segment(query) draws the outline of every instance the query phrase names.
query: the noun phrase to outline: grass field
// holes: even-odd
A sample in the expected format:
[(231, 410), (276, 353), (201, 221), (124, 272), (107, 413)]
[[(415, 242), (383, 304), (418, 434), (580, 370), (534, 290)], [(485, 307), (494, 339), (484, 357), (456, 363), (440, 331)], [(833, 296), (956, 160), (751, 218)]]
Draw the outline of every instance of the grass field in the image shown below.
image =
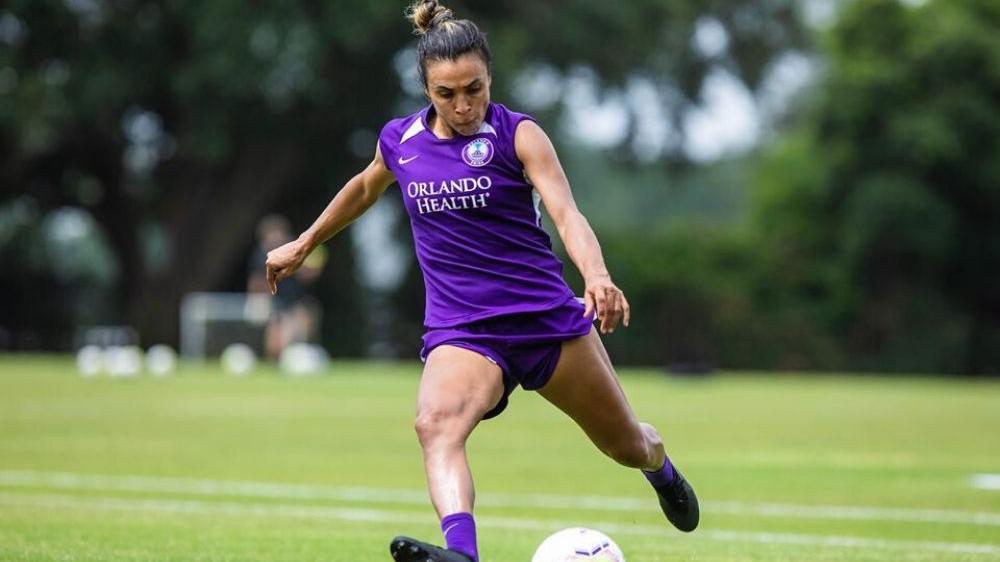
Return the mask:
[[(528, 562), (536, 545), (548, 534), (564, 526), (592, 526), (615, 537), (630, 562), (719, 561), (1000, 561), (1000, 491), (973, 487), (973, 475), (1000, 473), (1000, 382), (912, 378), (724, 375), (701, 380), (673, 380), (653, 371), (622, 370), (622, 382), (640, 417), (660, 427), (672, 455), (698, 490), (703, 503), (702, 527), (690, 536), (668, 528), (643, 477), (602, 457), (569, 420), (533, 393), (517, 392), (506, 414), (478, 427), (469, 446), (479, 494), (477, 512), (483, 562)], [(171, 379), (81, 379), (69, 358), (0, 356), (0, 561), (387, 561), (387, 542), (397, 532), (438, 540), (440, 532), (425, 493), (419, 449), (411, 428), (418, 364), (335, 363), (326, 376), (291, 380), (264, 369), (245, 379), (226, 376), (213, 366), (185, 369)]]

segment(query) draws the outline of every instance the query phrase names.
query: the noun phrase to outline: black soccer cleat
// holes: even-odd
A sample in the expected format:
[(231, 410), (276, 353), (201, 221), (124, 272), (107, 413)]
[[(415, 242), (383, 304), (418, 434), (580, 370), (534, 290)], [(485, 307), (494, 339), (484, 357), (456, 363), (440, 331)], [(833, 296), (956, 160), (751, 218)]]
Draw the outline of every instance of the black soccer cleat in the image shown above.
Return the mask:
[(666, 485), (659, 487), (655, 487), (661, 508), (669, 521), (678, 529), (684, 532), (691, 532), (698, 526), (700, 515), (699, 504), (693, 489), (680, 472), (674, 466), (674, 478)]
[(390, 544), (390, 552), (395, 562), (473, 562), (471, 558), (462, 553), (442, 548), (404, 536), (396, 536)]

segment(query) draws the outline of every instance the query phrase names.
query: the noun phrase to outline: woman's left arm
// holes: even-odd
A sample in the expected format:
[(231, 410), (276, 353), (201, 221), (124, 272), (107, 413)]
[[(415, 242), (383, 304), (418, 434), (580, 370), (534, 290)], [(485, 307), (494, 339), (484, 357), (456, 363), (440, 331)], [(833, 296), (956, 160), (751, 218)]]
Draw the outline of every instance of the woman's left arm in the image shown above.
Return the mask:
[(529, 180), (538, 192), (572, 260), (582, 275), (585, 285), (585, 316), (595, 310), (600, 320), (600, 332), (605, 333), (613, 332), (620, 320), (626, 328), (630, 320), (630, 308), (624, 294), (612, 281), (605, 264), (599, 243), (589, 223), (576, 206), (569, 183), (550, 140), (541, 127), (532, 121), (524, 120), (518, 124), (515, 135), (515, 150)]

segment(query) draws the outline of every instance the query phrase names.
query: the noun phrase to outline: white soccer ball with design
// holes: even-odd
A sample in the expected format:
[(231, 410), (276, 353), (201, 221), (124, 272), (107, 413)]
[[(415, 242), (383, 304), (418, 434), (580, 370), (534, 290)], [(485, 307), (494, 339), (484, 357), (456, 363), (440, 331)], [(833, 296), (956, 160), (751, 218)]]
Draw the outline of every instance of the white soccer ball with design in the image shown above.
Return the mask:
[(615, 542), (603, 533), (588, 528), (568, 528), (557, 532), (546, 538), (538, 548), (533, 557), (531, 562), (569, 562), (582, 561), (605, 562), (625, 562), (624, 554)]

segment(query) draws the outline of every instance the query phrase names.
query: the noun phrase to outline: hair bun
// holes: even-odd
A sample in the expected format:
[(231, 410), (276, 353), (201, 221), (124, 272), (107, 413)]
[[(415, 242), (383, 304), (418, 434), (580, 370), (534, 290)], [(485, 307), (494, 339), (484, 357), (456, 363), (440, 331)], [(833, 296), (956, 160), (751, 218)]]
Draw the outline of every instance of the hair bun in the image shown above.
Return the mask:
[(417, 0), (407, 9), (406, 14), (407, 18), (411, 20), (414, 26), (414, 34), (423, 35), (427, 34), (432, 28), (441, 23), (454, 18), (451, 10), (443, 6), (436, 0)]

